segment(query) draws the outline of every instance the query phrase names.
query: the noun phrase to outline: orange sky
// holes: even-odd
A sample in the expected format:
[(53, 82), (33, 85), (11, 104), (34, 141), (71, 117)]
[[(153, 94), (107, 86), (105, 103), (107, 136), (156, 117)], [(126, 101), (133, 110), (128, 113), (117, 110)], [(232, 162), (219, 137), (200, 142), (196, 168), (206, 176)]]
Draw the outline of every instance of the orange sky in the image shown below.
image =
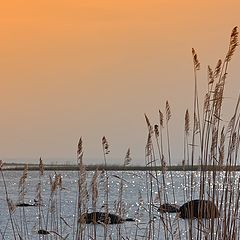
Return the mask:
[[(199, 77), (201, 94), (206, 86), (206, 68), (208, 64), (215, 66), (218, 59), (224, 57), (232, 28), (240, 23), (240, 4), (239, 0), (219, 1), (210, 1), (124, 0), (120, 1), (100, 0), (85, 1), (81, 0), (43, 0), (39, 1), (25, 0), (10, 0), (1, 2), (0, 13), (0, 69), (1, 93), (0, 110), (1, 114), (0, 135), (0, 157), (4, 159), (37, 160), (41, 155), (46, 161), (74, 159), (78, 137), (83, 136), (85, 152), (85, 158), (88, 163), (93, 161), (102, 162), (101, 137), (105, 134), (110, 143), (112, 163), (123, 158), (128, 147), (132, 148), (132, 157), (136, 163), (143, 161), (147, 130), (142, 114), (147, 113), (152, 121), (157, 121), (157, 113), (159, 108), (163, 109), (167, 98), (172, 108), (171, 134), (174, 157), (178, 162), (182, 157), (182, 146), (179, 146), (179, 141), (182, 137), (184, 112), (186, 108), (192, 108), (193, 86), (191, 47), (196, 48), (202, 67)], [(239, 70), (240, 56), (238, 48), (230, 67), (229, 82), (227, 86), (228, 104), (234, 104), (239, 91)]]

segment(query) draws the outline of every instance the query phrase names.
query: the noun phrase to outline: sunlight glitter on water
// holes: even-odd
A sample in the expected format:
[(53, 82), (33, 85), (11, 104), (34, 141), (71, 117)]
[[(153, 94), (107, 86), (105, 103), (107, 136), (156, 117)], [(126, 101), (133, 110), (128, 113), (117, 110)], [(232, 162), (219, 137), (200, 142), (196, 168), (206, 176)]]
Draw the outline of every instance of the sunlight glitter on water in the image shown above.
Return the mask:
[[(148, 199), (149, 186), (146, 186), (146, 178), (141, 176), (143, 172), (113, 172), (109, 171), (109, 212), (115, 213), (116, 202), (119, 196), (119, 189), (121, 185), (121, 179), (124, 179), (123, 184), (123, 190), (122, 201), (125, 214), (124, 217), (131, 217), (139, 220), (137, 222), (131, 223), (131, 222), (123, 224), (122, 227), (126, 229), (125, 236), (133, 239), (137, 228), (139, 235), (144, 235), (149, 221), (149, 214), (147, 210), (149, 206)], [(75, 209), (77, 198), (77, 191), (78, 176), (77, 172), (64, 172), (62, 175), (63, 189), (61, 193), (61, 216), (68, 222), (69, 226), (73, 226), (75, 215), (76, 217)], [(172, 186), (170, 174), (166, 173), (166, 193), (169, 203), (175, 203), (179, 205), (184, 204), (184, 196), (189, 187), (187, 183), (187, 178), (193, 173), (185, 172), (173, 172), (173, 183), (174, 189)], [(18, 200), (18, 185), (22, 172), (11, 172), (5, 171), (4, 173), (8, 189), (9, 198), (16, 203)], [(0, 208), (1, 214), (0, 229), (4, 229), (4, 239), (8, 239), (12, 240), (12, 234), (6, 201), (3, 193), (0, 198)], [(28, 224), (29, 239), (40, 239), (34, 230), (38, 225), (38, 208), (33, 207), (25, 209), (26, 217)], [(39, 180), (38, 172), (29, 172), (29, 177), (27, 181), (27, 191), (25, 197), (25, 202), (33, 203), (33, 201), (36, 196), (36, 186)], [(47, 212), (47, 207), (50, 195), (49, 176), (53, 172), (47, 172), (43, 180), (43, 191), (42, 191), (44, 203), (43, 211)], [(97, 202), (97, 210), (101, 211), (104, 204), (104, 195), (101, 191), (105, 187), (101, 179), (98, 184), (99, 192)], [(87, 172), (88, 192), (88, 198), (91, 199), (91, 183), (94, 172)], [(199, 180), (199, 174), (197, 171), (194, 175), (195, 182), (194, 186), (196, 198), (198, 196)], [(21, 221), (22, 217), (19, 207), (14, 214), (15, 221), (19, 224), (21, 230)], [(159, 225), (159, 213), (155, 207), (152, 214), (154, 224)], [(153, 180), (152, 186), (153, 198), (158, 192), (158, 184)], [(220, 173), (217, 184), (221, 191), (223, 187), (223, 177)], [(182, 231), (181, 235), (185, 237), (186, 222), (182, 220), (180, 223)], [(72, 227), (64, 226), (64, 234), (70, 234), (71, 237), (73, 231)], [(110, 226), (108, 230), (114, 236), (117, 226)], [(173, 222), (177, 214), (166, 214), (166, 218), (170, 217)], [(0, 192), (4, 193), (3, 183), (1, 178), (0, 183)], [(92, 212), (93, 206), (89, 200), (87, 208)], [(103, 232), (98, 225), (99, 235), (98, 239), (101, 239)], [(237, 172), (232, 184), (236, 183), (236, 178), (239, 176)], [(161, 184), (161, 174), (159, 175), (159, 184)], [(160, 229), (163, 233), (163, 227), (160, 223)], [(209, 184), (211, 190), (214, 184)], [(93, 226), (88, 226), (89, 232)], [(153, 203), (159, 206), (157, 201)], [(141, 228), (137, 225), (141, 222)], [(161, 193), (164, 190), (160, 189)], [(175, 196), (173, 196), (173, 190)]]

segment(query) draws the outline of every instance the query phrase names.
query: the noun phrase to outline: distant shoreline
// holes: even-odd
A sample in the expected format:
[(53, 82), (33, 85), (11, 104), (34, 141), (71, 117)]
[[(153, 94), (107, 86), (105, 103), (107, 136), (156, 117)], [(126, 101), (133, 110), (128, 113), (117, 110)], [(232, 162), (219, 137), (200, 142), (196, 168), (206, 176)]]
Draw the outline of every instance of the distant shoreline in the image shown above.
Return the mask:
[[(157, 167), (149, 166), (130, 166), (110, 165), (106, 166), (102, 165), (85, 165), (86, 172), (87, 171), (94, 171), (97, 169), (100, 171), (104, 170), (111, 171), (161, 171), (163, 170), (161, 166), (155, 166)], [(230, 166), (221, 166), (223, 167), (209, 165), (211, 166), (189, 165), (191, 166), (169, 166), (164, 170), (169, 171), (196, 171), (200, 170), (205, 171), (224, 171), (228, 170), (233, 171), (240, 171), (240, 165), (234, 166), (228, 167)], [(46, 164), (45, 166), (44, 164), (44, 170), (47, 171), (76, 171), (80, 170), (78, 165), (51, 164), (51, 165)], [(5, 163), (2, 169), (2, 170), (7, 171), (23, 171), (25, 166), (25, 164), (24, 164)], [(28, 166), (28, 170), (31, 171), (37, 171), (40, 169), (39, 168), (38, 164), (27, 164)]]

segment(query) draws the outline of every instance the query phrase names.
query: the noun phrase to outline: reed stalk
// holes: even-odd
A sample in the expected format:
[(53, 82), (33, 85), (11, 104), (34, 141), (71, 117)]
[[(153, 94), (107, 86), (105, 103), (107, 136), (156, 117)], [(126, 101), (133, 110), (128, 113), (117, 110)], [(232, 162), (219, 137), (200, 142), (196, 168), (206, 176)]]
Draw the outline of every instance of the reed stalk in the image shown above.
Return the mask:
[(12, 214), (15, 210), (16, 208), (17, 207), (12, 204), (11, 205), (11, 201), (9, 197), (6, 183), (2, 168), (4, 164), (2, 160), (0, 160), (0, 169), (3, 182), (4, 186), (5, 193), (6, 199), (7, 204), (8, 202), (8, 210), (11, 223), (12, 230), (13, 234), (14, 240), (17, 240), (17, 234), (18, 234), (16, 229), (14, 225), (14, 222)]

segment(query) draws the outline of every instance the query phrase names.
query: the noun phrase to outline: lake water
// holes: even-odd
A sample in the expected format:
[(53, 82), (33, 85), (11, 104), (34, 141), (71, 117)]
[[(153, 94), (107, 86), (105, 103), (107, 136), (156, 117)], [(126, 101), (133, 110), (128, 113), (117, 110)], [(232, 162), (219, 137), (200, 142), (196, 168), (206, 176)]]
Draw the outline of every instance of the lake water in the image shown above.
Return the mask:
[[(108, 239), (147, 239), (149, 225), (152, 220), (151, 226), (156, 229), (151, 239), (168, 239), (164, 235), (163, 225), (157, 208), (160, 204), (157, 192), (162, 181), (162, 175), (159, 171), (157, 178), (160, 185), (158, 185), (155, 177), (145, 172), (119, 172), (109, 171), (109, 192), (108, 199), (109, 212), (115, 213), (119, 195), (119, 189), (121, 185), (121, 179), (123, 179), (123, 190), (122, 197), (123, 201), (124, 217), (130, 217), (138, 220), (135, 222), (126, 222), (120, 225), (108, 225), (107, 230)], [(42, 195), (44, 206), (41, 208), (46, 221), (47, 211), (49, 216), (48, 225), (47, 230), (53, 230), (66, 239), (74, 239), (73, 233), (77, 230), (73, 227), (76, 219), (76, 203), (78, 192), (78, 172), (73, 171), (65, 172), (58, 172), (62, 177), (62, 190), (58, 190), (55, 194), (54, 203), (49, 207), (49, 199), (51, 191), (50, 182), (50, 177), (54, 179), (54, 172), (46, 171), (42, 180)], [(165, 197), (169, 203), (175, 203), (181, 206), (186, 200), (189, 189), (186, 179), (191, 173), (194, 178), (194, 184), (192, 189), (193, 199), (198, 198), (199, 190), (199, 172), (172, 172), (172, 179), (168, 171), (165, 175), (165, 189), (160, 188), (160, 192), (166, 191)], [(37, 234), (39, 227), (39, 211), (38, 207), (30, 207), (24, 208), (17, 207), (13, 215), (13, 221), (19, 232), (24, 236), (23, 240), (46, 239), (63, 239), (53, 232), (50, 236), (44, 237)], [(12, 228), (7, 205), (5, 192), (2, 178), (0, 178), (0, 239), (6, 239), (13, 240)], [(4, 171), (4, 175), (7, 187), (9, 198), (16, 204), (19, 200), (19, 181), (22, 175), (21, 171)], [(24, 195), (24, 202), (32, 203), (36, 196), (36, 188), (39, 182), (39, 175), (37, 171), (29, 171), (26, 183), (26, 191)], [(188, 229), (186, 220), (176, 218), (176, 213), (166, 215), (164, 218), (170, 221), (173, 229), (178, 224), (178, 239), (187, 239), (186, 234)], [(104, 211), (104, 200), (106, 197), (104, 194), (104, 174), (100, 172), (98, 178), (98, 196), (96, 206), (97, 211)], [(90, 213), (93, 207), (91, 197), (91, 184), (93, 172), (87, 172), (87, 179), (88, 201), (86, 207)], [(92, 239), (94, 230), (94, 226), (91, 224), (86, 226), (83, 239)], [(97, 239), (103, 239), (104, 233), (104, 227), (99, 224), (96, 227)], [(152, 201), (157, 206), (152, 208), (151, 213), (149, 213), (149, 199), (153, 199)], [(234, 178), (238, 180), (238, 172)], [(121, 231), (121, 238), (119, 238), (119, 231)], [(163, 204), (163, 196), (161, 201)], [(196, 221), (192, 221), (196, 224)]]

